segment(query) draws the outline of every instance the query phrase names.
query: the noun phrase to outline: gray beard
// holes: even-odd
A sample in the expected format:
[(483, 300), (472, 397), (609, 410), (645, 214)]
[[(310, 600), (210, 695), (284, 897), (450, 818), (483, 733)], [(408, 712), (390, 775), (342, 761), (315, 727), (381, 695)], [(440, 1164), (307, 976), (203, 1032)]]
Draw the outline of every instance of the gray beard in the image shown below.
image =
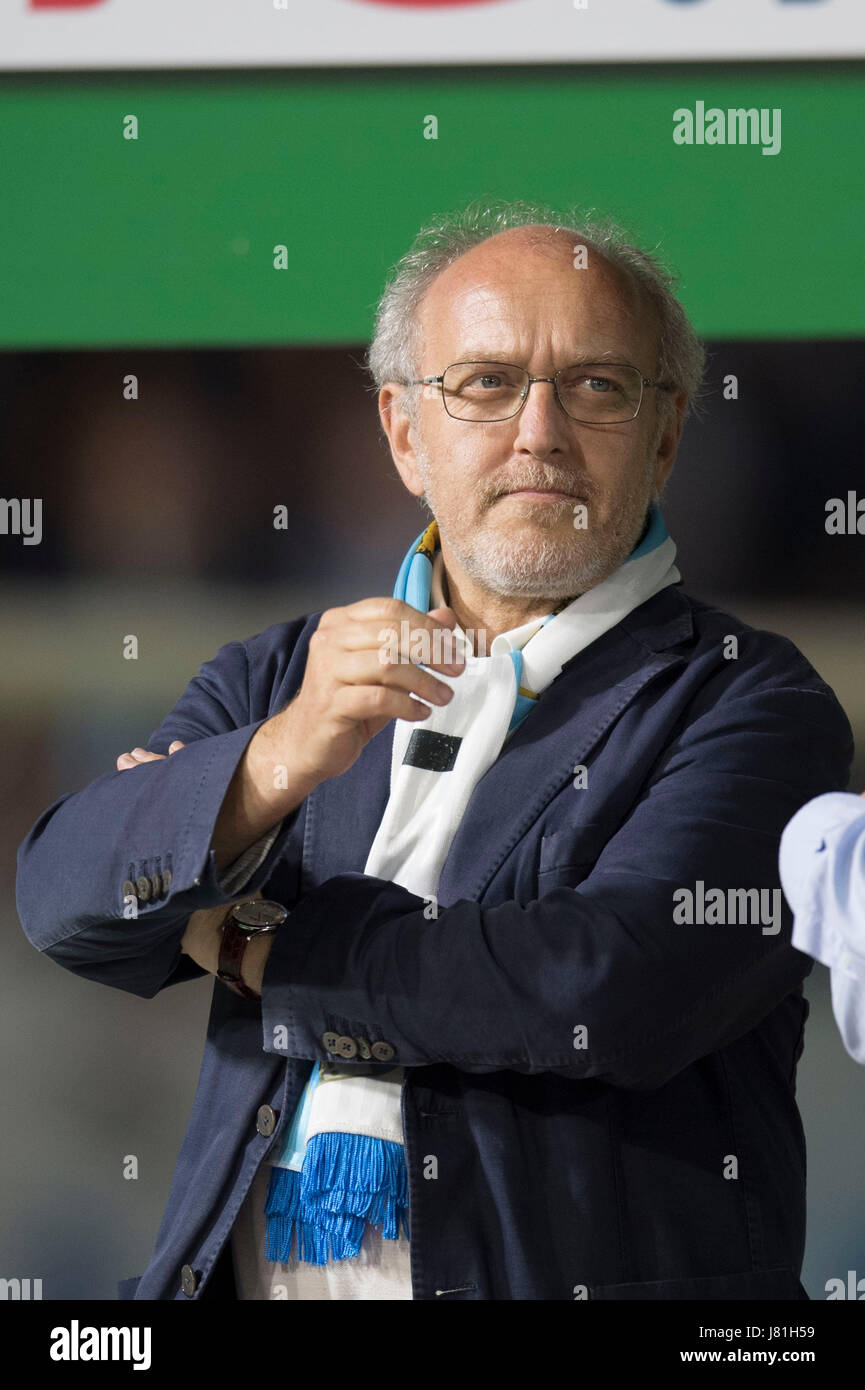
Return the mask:
[[(419, 472), (425, 490), (423, 500), (461, 567), (484, 590), (502, 597), (555, 598), (575, 597), (594, 587), (626, 561), (642, 535), (653, 494), (650, 465), (640, 475), (623, 511), (603, 533), (591, 531), (591, 500), (587, 497), (588, 525), (585, 530), (574, 529), (572, 537), (534, 535), (508, 544), (499, 537), (479, 528), (470, 534), (468, 517), (461, 520), (459, 507), (451, 513), (438, 505), (428, 454), (416, 451)], [(527, 466), (522, 482), (528, 486), (557, 486), (537, 468), (535, 478)], [(562, 510), (574, 511), (571, 501), (545, 508), (544, 514), (560, 529)]]

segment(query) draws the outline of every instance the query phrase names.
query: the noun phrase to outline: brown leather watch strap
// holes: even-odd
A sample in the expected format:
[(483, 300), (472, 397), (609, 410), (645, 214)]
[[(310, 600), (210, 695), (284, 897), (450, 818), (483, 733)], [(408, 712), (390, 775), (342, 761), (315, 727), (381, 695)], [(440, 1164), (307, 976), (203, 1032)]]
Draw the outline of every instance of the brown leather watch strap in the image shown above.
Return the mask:
[(217, 971), (218, 978), (236, 993), (247, 998), (258, 1000), (259, 996), (245, 984), (242, 978), (242, 964), (246, 948), (250, 939), (250, 934), (242, 930), (235, 922), (232, 916), (233, 904), (226, 917), (223, 927)]

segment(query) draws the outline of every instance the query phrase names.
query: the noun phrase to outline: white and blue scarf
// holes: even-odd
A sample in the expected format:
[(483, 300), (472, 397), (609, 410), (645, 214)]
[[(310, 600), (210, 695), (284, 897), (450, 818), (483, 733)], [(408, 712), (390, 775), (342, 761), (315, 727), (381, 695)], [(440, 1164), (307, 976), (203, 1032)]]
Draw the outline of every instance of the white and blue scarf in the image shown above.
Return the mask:
[[(652, 503), (644, 535), (627, 560), (605, 580), (552, 613), (495, 638), (488, 656), (475, 656), (465, 632), (455, 629), (466, 655), (466, 668), (458, 678), (435, 674), (454, 689), (453, 699), (420, 722), (395, 720), (389, 800), (365, 864), (365, 874), (390, 880), (433, 902), (445, 859), (474, 787), (498, 756), (508, 736), (520, 725), (567, 661), (657, 592), (682, 578), (674, 563), (676, 549), (657, 506)], [(397, 1239), (401, 1228), (408, 1237), (409, 1200), (401, 1118), (402, 1067), (370, 1069), (371, 1075), (320, 1063), (314, 1067), (285, 1138), (274, 1158), (266, 1203), (266, 1259), (288, 1263), (296, 1234), (298, 1259), (317, 1266), (359, 1255), (366, 1225), (380, 1226), (384, 1239)], [(433, 521), (410, 546), (398, 573), (393, 595), (423, 613), (446, 603), (437, 523)], [(439, 739), (447, 757), (413, 757), (410, 744), (418, 728), (426, 731), (425, 749)]]

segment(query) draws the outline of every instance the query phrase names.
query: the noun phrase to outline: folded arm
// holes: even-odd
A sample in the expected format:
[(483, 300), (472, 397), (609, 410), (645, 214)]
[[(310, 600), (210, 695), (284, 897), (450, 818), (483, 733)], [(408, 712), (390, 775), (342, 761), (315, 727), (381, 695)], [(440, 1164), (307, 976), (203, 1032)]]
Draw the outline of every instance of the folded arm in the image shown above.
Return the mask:
[[(251, 897), (269, 875), (277, 858), (285, 858), (301, 790), (292, 785), (273, 791), (271, 730), (277, 717), (250, 722), (249, 675), (245, 643), (232, 641), (202, 668), (145, 747), (148, 752), (164, 754), (175, 740), (185, 745), (170, 756), (100, 776), (82, 791), (62, 796), (38, 818), (19, 848), (16, 899), (22, 925), (33, 945), (74, 973), (150, 998), (169, 983), (202, 975), (202, 967), (182, 952), (183, 935), (192, 913), (236, 901), (240, 891)], [(130, 909), (128, 884), (150, 877), (154, 891)], [(272, 831), (270, 849), (256, 842)]]
[[(579, 861), (579, 828), (575, 826), (572, 847), (563, 842), (557, 885), (533, 901), (485, 906), (467, 899), (439, 909), (438, 919), (426, 919), (423, 900), (395, 884), (360, 874), (340, 874), (303, 898), (275, 938), (263, 973), (263, 1046), (301, 1058), (325, 1058), (324, 1036), (329, 1030), (383, 1039), (394, 1047), (393, 1063), (416, 1066), (444, 1061), (468, 1072), (553, 1070), (577, 1078), (641, 1087), (661, 1085), (696, 1059), (731, 1043), (750, 1030), (801, 984), (812, 965), (790, 945), (790, 916), (783, 907), (777, 868), (778, 843), (785, 821), (816, 790), (844, 784), (849, 769), (850, 731), (838, 702), (815, 691), (765, 689), (717, 703), (686, 727), (664, 752), (642, 796), (606, 844), (588, 877), (569, 888), (568, 865)], [(763, 889), (779, 917), (724, 925), (676, 921), (679, 889), (698, 893), (697, 880), (708, 889)]]

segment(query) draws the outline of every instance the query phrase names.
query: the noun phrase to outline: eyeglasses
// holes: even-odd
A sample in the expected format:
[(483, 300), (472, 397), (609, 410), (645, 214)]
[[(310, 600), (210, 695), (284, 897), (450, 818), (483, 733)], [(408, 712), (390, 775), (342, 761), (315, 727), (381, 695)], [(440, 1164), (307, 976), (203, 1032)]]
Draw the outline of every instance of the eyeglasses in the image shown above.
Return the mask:
[(471, 422), (494, 422), (512, 418), (523, 408), (532, 384), (543, 381), (553, 384), (557, 401), (565, 413), (576, 421), (594, 424), (617, 424), (635, 419), (641, 407), (645, 387), (672, 391), (674, 385), (644, 378), (638, 368), (627, 364), (581, 363), (562, 368), (551, 377), (532, 377), (523, 367), (490, 361), (452, 363), (443, 374), (405, 383), (407, 385), (440, 384), (444, 409), (454, 418)]

